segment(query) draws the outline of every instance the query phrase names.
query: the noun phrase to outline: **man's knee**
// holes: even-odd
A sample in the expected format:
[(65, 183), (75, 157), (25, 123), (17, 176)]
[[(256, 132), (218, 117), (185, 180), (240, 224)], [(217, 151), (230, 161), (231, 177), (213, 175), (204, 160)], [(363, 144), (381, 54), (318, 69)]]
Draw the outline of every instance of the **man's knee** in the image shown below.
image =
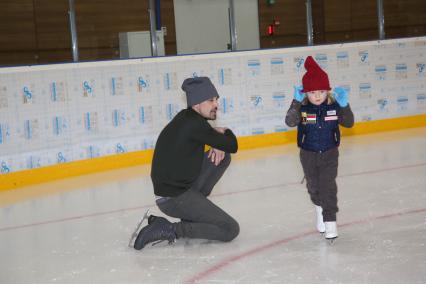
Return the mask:
[(231, 161), (231, 154), (229, 153), (225, 153), (224, 159), (223, 159), (219, 165), (219, 166), (224, 167), (228, 167), (230, 165)]
[(225, 242), (229, 242), (236, 238), (238, 235), (240, 231), (240, 228), (238, 222), (233, 219), (232, 218), (229, 222), (228, 221), (224, 227), (224, 236), (223, 241)]

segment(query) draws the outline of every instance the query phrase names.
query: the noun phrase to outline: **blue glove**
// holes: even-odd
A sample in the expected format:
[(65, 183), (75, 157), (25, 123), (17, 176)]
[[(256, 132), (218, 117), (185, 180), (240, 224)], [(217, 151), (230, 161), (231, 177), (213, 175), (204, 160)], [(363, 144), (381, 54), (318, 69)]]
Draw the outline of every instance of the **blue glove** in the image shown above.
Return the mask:
[(299, 102), (303, 102), (301, 101), (303, 100), (305, 96), (304, 93), (301, 92), (302, 89), (303, 91), (303, 86), (299, 85), (301, 86), (294, 86), (294, 99)]
[(348, 93), (344, 88), (340, 87), (337, 87), (333, 89), (333, 93), (334, 97), (338, 104), (342, 107), (346, 107), (348, 104)]

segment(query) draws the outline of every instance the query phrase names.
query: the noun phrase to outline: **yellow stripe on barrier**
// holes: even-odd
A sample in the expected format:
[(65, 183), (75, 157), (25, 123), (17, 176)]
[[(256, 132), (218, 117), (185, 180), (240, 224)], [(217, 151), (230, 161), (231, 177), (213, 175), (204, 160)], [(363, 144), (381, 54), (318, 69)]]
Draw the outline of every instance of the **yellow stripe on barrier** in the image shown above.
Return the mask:
[[(9, 173), (0, 175), (0, 191), (15, 189), (20, 187), (71, 177), (94, 173), (108, 170), (145, 164), (149, 164), (152, 160), (153, 150), (141, 151), (121, 154), (61, 164), (40, 168)], [(407, 128), (422, 127), (426, 127), (426, 114), (411, 116), (381, 120), (362, 122), (358, 122), (352, 129), (341, 128), (343, 136), (353, 135), (357, 135), (396, 130)], [(296, 130), (291, 131), (243, 137), (238, 137), (239, 150), (249, 149), (293, 143), (296, 143)]]

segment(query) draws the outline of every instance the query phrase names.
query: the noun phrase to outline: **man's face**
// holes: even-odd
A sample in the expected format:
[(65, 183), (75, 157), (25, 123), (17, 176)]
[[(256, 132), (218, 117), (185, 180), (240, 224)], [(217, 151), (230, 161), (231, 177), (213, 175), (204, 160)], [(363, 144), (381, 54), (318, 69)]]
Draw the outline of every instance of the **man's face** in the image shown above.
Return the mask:
[(313, 104), (316, 105), (320, 105), (324, 102), (327, 97), (327, 95), (328, 91), (324, 90), (316, 90), (318, 91), (307, 92), (307, 96), (309, 101)]
[(193, 106), (193, 109), (199, 113), (202, 116), (207, 119), (211, 120), (215, 120), (217, 115), (218, 103), (218, 97), (215, 97)]

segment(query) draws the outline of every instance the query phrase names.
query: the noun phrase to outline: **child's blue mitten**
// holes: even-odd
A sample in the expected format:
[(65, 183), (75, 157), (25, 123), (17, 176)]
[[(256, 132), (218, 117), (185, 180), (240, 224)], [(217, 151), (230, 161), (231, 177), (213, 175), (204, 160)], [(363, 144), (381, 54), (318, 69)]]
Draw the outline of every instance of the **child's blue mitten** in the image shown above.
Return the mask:
[(337, 87), (333, 89), (333, 93), (334, 97), (338, 104), (342, 107), (346, 107), (348, 104), (348, 93), (344, 88), (340, 87)]
[(303, 90), (303, 86), (299, 85), (301, 86), (294, 86), (294, 99), (299, 102), (303, 102), (301, 101), (303, 100), (305, 95), (301, 92)]

